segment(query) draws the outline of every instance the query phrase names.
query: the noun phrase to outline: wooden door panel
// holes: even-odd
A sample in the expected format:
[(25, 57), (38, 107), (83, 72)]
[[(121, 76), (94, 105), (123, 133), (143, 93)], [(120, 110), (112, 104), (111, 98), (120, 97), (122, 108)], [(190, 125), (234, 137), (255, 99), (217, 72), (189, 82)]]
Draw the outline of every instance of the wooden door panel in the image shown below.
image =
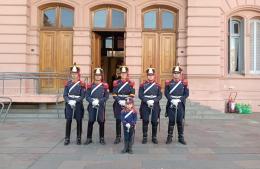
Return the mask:
[(175, 64), (176, 66), (176, 38), (175, 33), (161, 33), (160, 36), (160, 55), (159, 53), (160, 59), (160, 64), (159, 68), (160, 72), (159, 79), (158, 79), (161, 84), (162, 88), (163, 90), (165, 86), (165, 82), (168, 78), (168, 80), (172, 78), (172, 69)]
[(156, 33), (148, 32), (150, 33), (144, 32), (143, 34), (142, 65), (142, 80), (146, 80), (146, 69), (151, 66), (155, 68), (156, 70), (156, 79), (161, 85), (164, 90), (164, 86), (165, 80), (173, 78), (172, 77), (172, 68), (176, 63), (176, 34), (174, 33), (162, 33), (154, 32)]
[(101, 36), (94, 32), (92, 34), (92, 47), (91, 54), (92, 52), (92, 56), (91, 60), (92, 58), (91, 73), (92, 71), (91, 76), (92, 81), (94, 76), (93, 72), (94, 68), (99, 67), (101, 67)]
[[(73, 56), (73, 32), (71, 31), (41, 31), (40, 36), (40, 72), (66, 73), (68, 73), (69, 69), (69, 68), (72, 64)], [(53, 79), (49, 78), (51, 79), (41, 80), (40, 82), (40, 86), (41, 92), (54, 92), (58, 90), (59, 88), (63, 88), (64, 86), (64, 80), (57, 79)]]
[[(55, 72), (55, 68), (56, 64), (55, 60), (56, 58), (56, 42), (57, 36), (55, 31), (44, 31), (40, 33), (40, 72)], [(44, 90), (44, 89), (48, 90), (50, 88), (55, 88), (55, 81), (52, 79), (48, 79), (50, 80), (41, 80), (40, 83), (40, 88)]]
[(162, 33), (160, 36), (160, 75), (163, 76), (167, 76), (172, 74), (172, 68), (175, 64), (176, 58), (176, 51), (175, 38), (175, 34), (173, 33)]
[[(72, 64), (73, 60), (73, 32), (71, 31), (60, 31), (58, 34), (58, 39), (57, 46), (58, 44), (57, 53), (57, 63), (56, 72), (67, 74), (69, 73), (69, 68), (73, 63)], [(64, 80), (58, 80), (57, 83), (57, 87), (59, 88), (63, 88), (64, 86)]]
[(158, 45), (158, 34), (156, 33), (143, 33), (143, 37), (142, 39), (143, 43), (142, 54), (142, 80), (145, 80), (146, 78), (146, 69), (151, 66), (156, 68), (157, 66), (158, 50), (157, 51)]

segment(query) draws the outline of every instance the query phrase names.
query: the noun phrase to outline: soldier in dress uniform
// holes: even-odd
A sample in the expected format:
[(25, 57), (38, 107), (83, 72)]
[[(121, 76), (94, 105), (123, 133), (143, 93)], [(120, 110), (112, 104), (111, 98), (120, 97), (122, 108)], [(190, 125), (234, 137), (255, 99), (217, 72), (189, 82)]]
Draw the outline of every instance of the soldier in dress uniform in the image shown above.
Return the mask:
[(180, 143), (185, 145), (186, 143), (184, 139), (184, 128), (183, 123), (185, 111), (185, 105), (186, 99), (189, 95), (188, 83), (187, 80), (181, 80), (181, 74), (182, 70), (179, 66), (175, 66), (174, 68), (173, 66), (173, 79), (171, 80), (167, 80), (165, 84), (165, 95), (168, 101), (167, 100), (166, 110), (166, 114), (165, 116), (169, 118), (168, 129), (168, 136), (166, 142), (166, 144), (170, 144), (172, 141), (174, 125), (177, 123), (178, 135), (178, 140)]
[(130, 155), (131, 154), (133, 153), (132, 148), (134, 140), (135, 127), (137, 119), (137, 112), (134, 108), (134, 103), (133, 98), (129, 97), (126, 101), (126, 105), (124, 109), (122, 110), (121, 115), (121, 119), (123, 127), (124, 135), (124, 148), (122, 151), (122, 153), (126, 153), (127, 151)]
[(154, 144), (158, 144), (157, 135), (157, 128), (159, 121), (161, 108), (159, 102), (162, 97), (162, 95), (161, 88), (159, 84), (155, 82), (155, 69), (153, 68), (149, 68), (146, 70), (147, 76), (147, 80), (139, 86), (139, 97), (141, 100), (140, 110), (141, 120), (142, 118), (143, 138), (142, 143), (145, 144), (147, 143), (147, 137), (148, 127), (150, 116), (151, 114), (152, 132), (152, 141)]
[(81, 143), (82, 125), (82, 121), (84, 114), (83, 100), (85, 96), (85, 83), (80, 80), (80, 69), (74, 62), (74, 64), (70, 69), (71, 75), (71, 79), (66, 82), (63, 96), (65, 101), (65, 118), (67, 119), (66, 124), (66, 128), (64, 145), (68, 145), (70, 142), (70, 138), (71, 128), (72, 118), (75, 118), (77, 122), (77, 144), (80, 145)]
[(106, 102), (109, 97), (109, 87), (107, 83), (103, 82), (103, 69), (99, 68), (95, 68), (94, 71), (94, 76), (95, 80), (94, 82), (87, 85), (86, 95), (86, 99), (89, 103), (88, 107), (89, 117), (88, 123), (87, 138), (85, 144), (89, 144), (92, 143), (92, 139), (93, 125), (95, 121), (97, 121), (99, 125), (100, 144), (105, 145), (104, 134), (105, 114), (105, 110)]
[(130, 80), (129, 81), (128, 72), (128, 67), (125, 66), (121, 66), (120, 69), (120, 73), (121, 79), (113, 81), (113, 90), (112, 95), (114, 99), (115, 100), (113, 104), (114, 116), (116, 120), (116, 138), (114, 142), (114, 144), (116, 144), (120, 143), (121, 139), (121, 112), (123, 108), (124, 108), (126, 103), (126, 99), (129, 97), (134, 97), (135, 95), (134, 82)]

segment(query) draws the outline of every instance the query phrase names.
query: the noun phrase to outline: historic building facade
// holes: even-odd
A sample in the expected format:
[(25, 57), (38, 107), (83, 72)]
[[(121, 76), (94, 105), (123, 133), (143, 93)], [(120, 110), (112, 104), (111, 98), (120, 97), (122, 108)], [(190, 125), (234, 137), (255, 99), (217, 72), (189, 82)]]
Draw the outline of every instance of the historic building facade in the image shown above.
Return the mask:
[[(171, 67), (178, 63), (184, 68), (184, 76), (188, 78), (191, 93), (190, 99), (223, 111), (231, 89), (238, 92), (237, 101), (251, 104), (254, 111), (259, 111), (258, 104), (260, 97), (260, 51), (260, 0), (127, 0), (6, 0), (0, 2), (0, 72), (66, 72), (69, 65), (76, 61), (81, 68), (81, 72), (91, 80), (91, 70), (98, 65), (105, 69), (105, 79), (111, 84), (116, 74), (116, 67), (123, 64), (130, 67), (130, 75), (135, 81), (137, 87), (145, 76), (145, 69), (150, 66), (155, 67), (157, 71), (157, 80), (164, 86), (165, 80), (171, 78)], [(57, 88), (61, 86), (60, 82), (43, 83), (40, 87)], [(31, 84), (24, 83), (24, 89)], [(9, 86), (15, 87), (16, 83)]]

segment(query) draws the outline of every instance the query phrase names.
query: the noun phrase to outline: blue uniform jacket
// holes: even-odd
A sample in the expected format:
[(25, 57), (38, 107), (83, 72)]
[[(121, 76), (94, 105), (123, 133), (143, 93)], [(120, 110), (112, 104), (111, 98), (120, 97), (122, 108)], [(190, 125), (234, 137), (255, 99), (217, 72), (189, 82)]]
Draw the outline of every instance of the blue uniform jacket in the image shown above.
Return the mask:
[[(70, 88), (77, 82), (73, 82), (72, 80), (69, 80), (66, 84), (64, 90), (63, 96), (65, 101), (65, 118), (68, 119), (76, 118), (77, 119), (82, 119), (84, 115), (83, 98), (84, 100), (85, 94), (85, 85), (83, 82), (79, 82), (69, 93)], [(73, 111), (73, 110), (69, 104), (68, 105), (69, 100), (76, 100), (76, 105), (74, 113), (74, 117), (72, 117)]]
[[(105, 118), (105, 104), (109, 97), (109, 87), (107, 83), (103, 83), (102, 81), (102, 85), (97, 88), (91, 95), (91, 93), (98, 84), (92, 83), (88, 84), (87, 86), (86, 95), (86, 99), (89, 103), (88, 108), (89, 116), (89, 120), (91, 121), (95, 121), (97, 115), (98, 117), (98, 121), (100, 122), (104, 122)], [(95, 98), (99, 100), (98, 114), (96, 114), (97, 110), (98, 109), (93, 107), (92, 102), (94, 99)]]
[(144, 114), (145, 116), (145, 113), (149, 113), (150, 112), (150, 108), (148, 107), (147, 102), (149, 100), (154, 100), (154, 105), (152, 109), (159, 117), (161, 109), (160, 106), (159, 101), (161, 100), (162, 96), (161, 88), (159, 84), (157, 83), (155, 83), (145, 94), (144, 91), (155, 82), (151, 82), (147, 81), (143, 83), (142, 83), (139, 88), (139, 95), (138, 95), (141, 100), (140, 111), (141, 117), (141, 119)]
[[(135, 95), (135, 93), (134, 82), (129, 80), (124, 81), (120, 79), (121, 80), (115, 80), (113, 83), (113, 89), (112, 93), (114, 100), (115, 100), (113, 105), (114, 115), (116, 119), (121, 119), (121, 115), (120, 114), (123, 108), (118, 102), (120, 100), (126, 100), (127, 97), (134, 97)], [(119, 90), (127, 81), (129, 83), (123, 87), (121, 91), (119, 91)]]
[(124, 117), (131, 111), (127, 111), (126, 109), (123, 109), (121, 113), (121, 120), (124, 126), (128, 123), (132, 126), (135, 126), (136, 125), (137, 117), (137, 113), (133, 108), (133, 112), (126, 118)]

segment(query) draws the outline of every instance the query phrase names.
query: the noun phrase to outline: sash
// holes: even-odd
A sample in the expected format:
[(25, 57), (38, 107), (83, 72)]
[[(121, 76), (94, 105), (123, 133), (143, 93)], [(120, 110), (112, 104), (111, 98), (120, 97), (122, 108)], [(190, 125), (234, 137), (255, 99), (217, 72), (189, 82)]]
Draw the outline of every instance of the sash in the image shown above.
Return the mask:
[(126, 82), (119, 88), (118, 93), (129, 83), (127, 82)]
[(144, 94), (152, 88), (155, 84), (155, 82), (151, 84), (144, 92)]
[(72, 89), (76, 87), (76, 85), (77, 85), (81, 82), (79, 81), (77, 82), (69, 89), (69, 93), (70, 93)]
[(130, 115), (132, 114), (133, 110), (132, 110), (127, 114), (126, 115), (124, 118), (125, 119)]
[(101, 83), (99, 84), (92, 90), (90, 95), (91, 95), (103, 84)]
[(179, 81), (171, 90), (169, 93), (170, 94), (172, 94), (175, 89), (180, 85), (181, 81)]

